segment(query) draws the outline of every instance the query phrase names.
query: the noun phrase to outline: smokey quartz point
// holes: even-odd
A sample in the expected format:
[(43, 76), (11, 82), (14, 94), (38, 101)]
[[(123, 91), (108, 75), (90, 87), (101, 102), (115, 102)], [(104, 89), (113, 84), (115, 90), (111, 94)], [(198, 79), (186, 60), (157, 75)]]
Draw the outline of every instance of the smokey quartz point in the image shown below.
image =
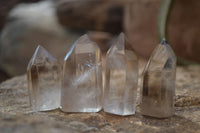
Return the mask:
[(176, 67), (176, 57), (172, 49), (165, 39), (163, 39), (160, 44), (156, 47), (151, 56), (147, 64), (143, 73), (143, 85), (141, 93), (141, 102), (140, 106), (141, 108), (141, 112), (143, 115), (155, 117), (159, 118), (163, 118), (172, 116), (174, 112), (174, 105), (175, 87)]
[(124, 34), (122, 33), (121, 33), (114, 44), (112, 46), (109, 50), (106, 56), (106, 75), (105, 79), (106, 79), (104, 95), (104, 110), (105, 112), (123, 116), (135, 114), (136, 98), (137, 94), (138, 80), (138, 58), (131, 46), (128, 42)]
[(70, 50), (67, 54), (64, 60), (63, 77), (63, 81), (61, 93), (61, 110), (65, 112), (97, 112), (101, 110), (102, 106), (102, 65), (100, 48), (97, 45), (97, 44), (90, 40), (88, 36), (87, 35), (83, 35), (75, 42)]
[(30, 101), (31, 107), (33, 111), (43, 111), (55, 109), (59, 107), (60, 105), (60, 100), (61, 80), (61, 66), (59, 62), (49, 53), (43, 47), (39, 45), (35, 51), (35, 52), (28, 65), (27, 70), (28, 84)]

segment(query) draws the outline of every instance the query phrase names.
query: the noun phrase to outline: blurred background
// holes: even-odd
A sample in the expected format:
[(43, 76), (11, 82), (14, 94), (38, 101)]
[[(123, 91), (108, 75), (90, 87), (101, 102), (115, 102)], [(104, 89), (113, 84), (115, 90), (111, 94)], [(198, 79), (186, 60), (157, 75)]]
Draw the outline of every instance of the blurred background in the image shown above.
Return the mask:
[[(133, 47), (142, 60), (148, 60), (149, 57), (152, 51), (159, 42), (163, 32), (169, 41), (178, 57), (178, 61), (179, 65), (186, 65), (200, 62), (200, 1), (194, 0), (169, 0), (171, 3), (162, 2), (167, 0), (5, 0), (1, 0), (0, 3), (0, 82), (17, 75), (24, 74), (28, 63), (32, 56), (38, 44), (44, 46), (51, 54), (62, 62), (65, 55), (72, 44), (83, 34), (88, 33), (92, 40), (96, 41), (104, 54), (109, 49), (112, 39), (116, 37), (122, 30), (126, 34)], [(164, 31), (160, 30), (164, 27)]]

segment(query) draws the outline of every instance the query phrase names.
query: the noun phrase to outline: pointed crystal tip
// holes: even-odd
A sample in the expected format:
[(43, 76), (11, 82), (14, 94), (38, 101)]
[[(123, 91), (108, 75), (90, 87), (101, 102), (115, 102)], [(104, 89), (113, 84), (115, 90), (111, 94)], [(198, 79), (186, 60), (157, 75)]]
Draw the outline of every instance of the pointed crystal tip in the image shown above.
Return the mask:
[(169, 44), (164, 37), (160, 43), (160, 44), (164, 45)]

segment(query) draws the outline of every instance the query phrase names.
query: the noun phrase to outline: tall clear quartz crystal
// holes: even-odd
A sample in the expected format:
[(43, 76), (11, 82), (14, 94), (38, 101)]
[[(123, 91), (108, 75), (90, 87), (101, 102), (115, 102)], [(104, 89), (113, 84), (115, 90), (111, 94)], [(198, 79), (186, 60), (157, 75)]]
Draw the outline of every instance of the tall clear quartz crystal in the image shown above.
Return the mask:
[(125, 34), (121, 33), (114, 44), (112, 46), (109, 50), (106, 56), (106, 75), (105, 79), (106, 81), (105, 85), (104, 98), (104, 111), (110, 113), (120, 115), (130, 115), (135, 114), (136, 98), (137, 94), (138, 80), (138, 58), (131, 46), (126, 39)]
[(101, 53), (100, 49), (97, 45), (97, 44), (91, 41), (87, 35), (83, 35), (74, 43), (71, 49), (67, 54), (64, 60), (63, 77), (63, 81), (61, 93), (61, 107), (62, 111), (67, 112), (97, 112), (101, 110), (102, 106), (102, 68)]
[(28, 83), (30, 102), (33, 111), (43, 111), (55, 109), (59, 107), (60, 105), (60, 100), (61, 80), (61, 66), (59, 62), (51, 55), (41, 46), (38, 46), (35, 52), (28, 65), (27, 70)]
[(159, 118), (163, 118), (172, 116), (174, 112), (174, 103), (175, 87), (176, 67), (176, 57), (173, 51), (170, 46), (165, 39), (163, 39), (153, 52), (143, 73), (143, 85), (141, 93), (141, 102), (140, 106), (141, 108), (141, 112), (143, 115), (155, 117)]

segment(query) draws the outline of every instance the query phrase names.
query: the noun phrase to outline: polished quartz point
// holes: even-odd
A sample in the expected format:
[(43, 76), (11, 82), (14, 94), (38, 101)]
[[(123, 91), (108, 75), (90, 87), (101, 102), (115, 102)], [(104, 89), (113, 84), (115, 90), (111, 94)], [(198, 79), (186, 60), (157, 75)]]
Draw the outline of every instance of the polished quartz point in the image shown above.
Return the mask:
[(143, 84), (141, 94), (141, 102), (140, 106), (141, 108), (141, 112), (143, 115), (155, 117), (159, 118), (163, 118), (172, 116), (174, 112), (174, 103), (175, 87), (176, 67), (176, 57), (173, 51), (170, 46), (165, 39), (163, 39), (160, 44), (156, 47), (151, 56), (147, 64), (143, 73)]
[(51, 55), (41, 46), (38, 46), (35, 52), (28, 65), (27, 70), (28, 83), (30, 102), (33, 111), (43, 111), (55, 109), (59, 107), (60, 105), (60, 100), (61, 80), (61, 66), (59, 62)]
[(101, 53), (99, 48), (96, 43), (90, 40), (88, 36), (87, 35), (83, 35), (73, 44), (70, 50), (67, 54), (64, 60), (63, 77), (63, 81), (61, 93), (61, 110), (65, 112), (97, 112), (101, 110), (102, 106), (102, 68)]
[(106, 56), (106, 75), (105, 79), (106, 81), (105, 85), (104, 98), (104, 111), (110, 113), (118, 115), (130, 115), (135, 114), (136, 98), (137, 94), (138, 80), (138, 58), (131, 46), (126, 39), (125, 34), (121, 33), (114, 44), (112, 46), (109, 50)]

